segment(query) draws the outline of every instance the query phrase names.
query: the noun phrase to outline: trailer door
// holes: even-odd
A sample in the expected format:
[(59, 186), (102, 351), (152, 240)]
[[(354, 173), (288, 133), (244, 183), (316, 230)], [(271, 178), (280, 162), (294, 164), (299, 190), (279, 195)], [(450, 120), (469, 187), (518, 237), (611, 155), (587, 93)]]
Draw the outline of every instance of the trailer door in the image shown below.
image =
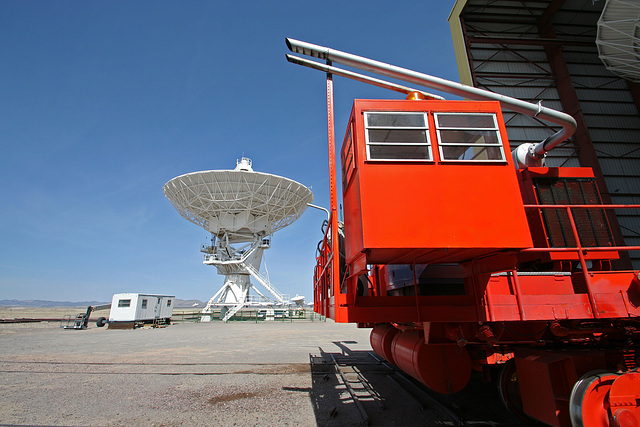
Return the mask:
[(155, 319), (159, 319), (160, 317), (161, 307), (162, 303), (161, 305), (162, 298), (161, 297), (157, 297), (156, 300), (157, 300), (155, 305), (154, 308), (154, 317)]

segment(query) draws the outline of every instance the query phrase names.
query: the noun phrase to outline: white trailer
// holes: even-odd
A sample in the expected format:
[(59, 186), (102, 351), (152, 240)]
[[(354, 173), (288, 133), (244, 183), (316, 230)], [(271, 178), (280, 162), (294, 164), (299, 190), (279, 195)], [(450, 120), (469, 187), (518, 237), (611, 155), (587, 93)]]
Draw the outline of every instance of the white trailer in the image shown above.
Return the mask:
[(171, 320), (175, 296), (135, 293), (119, 293), (113, 295), (108, 324), (110, 328), (133, 328), (147, 324), (170, 324)]

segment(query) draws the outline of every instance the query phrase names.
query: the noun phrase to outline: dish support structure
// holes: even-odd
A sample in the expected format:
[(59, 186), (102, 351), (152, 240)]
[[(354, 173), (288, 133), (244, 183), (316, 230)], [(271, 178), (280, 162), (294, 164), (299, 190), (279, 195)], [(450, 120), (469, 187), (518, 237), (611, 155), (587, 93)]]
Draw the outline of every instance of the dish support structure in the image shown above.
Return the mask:
[[(215, 266), (220, 274), (225, 276), (225, 281), (221, 288), (207, 303), (201, 314), (201, 321), (205, 322), (210, 321), (215, 307), (221, 307), (222, 321), (226, 322), (243, 308), (251, 305), (268, 306), (283, 306), (288, 304), (288, 297), (273, 286), (270, 282), (268, 275), (262, 275), (259, 271), (264, 251), (270, 247), (270, 238), (258, 235), (254, 235), (249, 242), (245, 242), (242, 246), (233, 245), (225, 232), (216, 245), (213, 237), (211, 246), (203, 246), (201, 251), (205, 253), (203, 264)], [(266, 295), (254, 286), (251, 282), (252, 277), (265, 288), (270, 296)], [(260, 296), (257, 300), (249, 294), (252, 289)]]

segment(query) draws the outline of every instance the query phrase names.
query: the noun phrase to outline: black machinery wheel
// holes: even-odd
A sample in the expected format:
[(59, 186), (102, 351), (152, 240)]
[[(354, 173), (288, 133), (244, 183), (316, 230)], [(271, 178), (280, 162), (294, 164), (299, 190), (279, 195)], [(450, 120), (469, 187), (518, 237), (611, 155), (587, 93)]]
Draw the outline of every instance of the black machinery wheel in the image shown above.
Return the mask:
[(107, 322), (105, 317), (99, 317), (96, 322), (96, 326), (99, 327), (103, 327), (105, 326)]
[(511, 359), (504, 364), (501, 369), (498, 378), (498, 389), (501, 400), (508, 410), (514, 414), (519, 419), (525, 421), (531, 421), (531, 418), (525, 413), (520, 392), (518, 378), (515, 361)]

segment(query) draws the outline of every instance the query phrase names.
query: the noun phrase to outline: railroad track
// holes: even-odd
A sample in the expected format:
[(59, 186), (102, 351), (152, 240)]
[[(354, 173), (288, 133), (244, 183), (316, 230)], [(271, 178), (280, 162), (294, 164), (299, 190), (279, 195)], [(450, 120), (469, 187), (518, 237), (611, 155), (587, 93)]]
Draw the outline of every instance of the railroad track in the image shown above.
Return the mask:
[(31, 361), (6, 359), (0, 361), (0, 373), (52, 374), (63, 375), (163, 375), (176, 376), (185, 375), (207, 376), (228, 375), (301, 375), (308, 374), (309, 368), (306, 363), (227, 363), (215, 362), (209, 363), (203, 362), (185, 363), (173, 362), (169, 363), (129, 362), (102, 362), (80, 361)]
[(430, 390), (421, 384), (418, 383), (402, 371), (396, 369), (388, 364), (373, 353), (370, 353), (371, 357), (388, 366), (394, 372), (388, 376), (389, 380), (395, 383), (399, 389), (404, 392), (407, 397), (413, 399), (422, 411), (431, 406), (435, 406), (442, 412), (447, 415), (456, 426), (467, 425), (463, 421), (460, 409), (455, 403), (450, 402), (446, 402), (436, 393)]
[[(391, 422), (397, 424), (400, 419), (409, 419), (413, 425), (437, 422), (458, 426), (466, 425), (458, 407), (453, 403), (439, 398), (437, 394), (429, 391), (423, 386), (371, 352), (358, 352), (347, 354), (324, 353), (322, 357), (310, 356), (312, 373), (317, 377), (314, 381), (314, 388), (321, 389), (317, 382), (323, 382), (329, 387), (333, 387), (339, 397), (334, 403), (325, 407), (327, 418), (326, 425), (342, 425), (346, 421), (337, 419), (341, 416), (350, 418), (349, 423), (366, 426), (373, 425), (386, 425)], [(329, 390), (320, 395), (325, 399), (330, 399)], [(330, 377), (334, 377), (335, 381), (332, 385)]]
[(0, 323), (27, 323), (48, 322), (60, 322), (64, 319), (60, 318), (0, 318)]

